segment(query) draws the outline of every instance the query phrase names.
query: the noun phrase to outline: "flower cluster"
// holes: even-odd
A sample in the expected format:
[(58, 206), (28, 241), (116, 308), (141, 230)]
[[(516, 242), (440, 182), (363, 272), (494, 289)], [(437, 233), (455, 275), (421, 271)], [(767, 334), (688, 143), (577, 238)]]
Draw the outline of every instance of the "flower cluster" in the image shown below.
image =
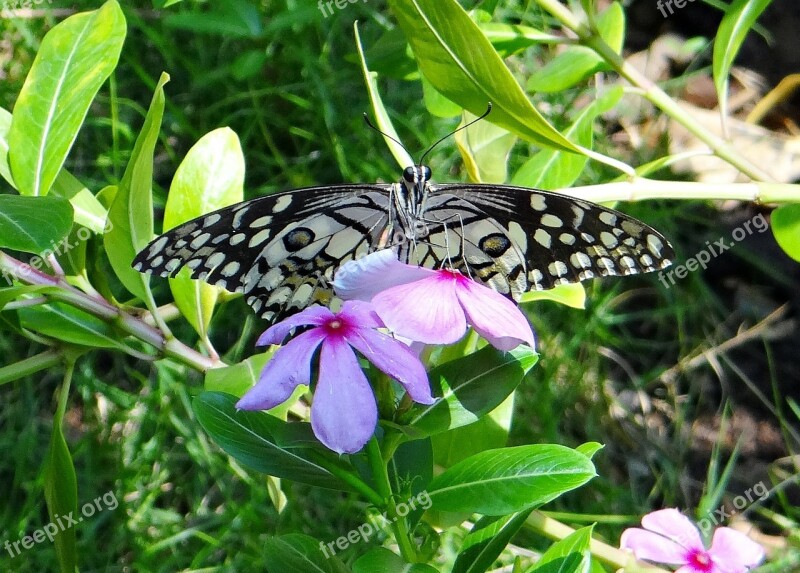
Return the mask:
[(426, 269), (399, 262), (390, 250), (383, 250), (343, 266), (334, 279), (336, 294), (345, 301), (340, 312), (315, 305), (270, 327), (258, 340), (259, 345), (282, 344), (293, 330), (307, 328), (279, 349), (261, 373), (258, 383), (238, 402), (237, 407), (246, 410), (270, 409), (285, 401), (299, 384), (310, 384), (312, 359), (319, 349), (319, 368), (311, 411), (311, 423), (315, 434), (325, 446), (339, 453), (358, 452), (373, 434), (377, 423), (377, 405), (370, 385), (359, 364), (355, 350), (401, 385), (416, 403), (427, 404), (434, 403), (424, 366), (415, 353), (401, 341), (376, 329), (387, 329), (398, 337), (423, 344), (450, 344), (462, 339), (469, 325), (499, 350), (510, 350), (522, 343), (535, 347), (533, 332), (527, 320), (512, 301), (456, 271)]
[(744, 573), (761, 562), (765, 557), (763, 548), (742, 533), (727, 527), (718, 528), (714, 533), (710, 548), (705, 547), (699, 531), (693, 523), (676, 509), (668, 508), (645, 515), (642, 519), (642, 528), (632, 528), (624, 531), (620, 541), (621, 548), (631, 550), (637, 558), (665, 564), (681, 566), (676, 573)]

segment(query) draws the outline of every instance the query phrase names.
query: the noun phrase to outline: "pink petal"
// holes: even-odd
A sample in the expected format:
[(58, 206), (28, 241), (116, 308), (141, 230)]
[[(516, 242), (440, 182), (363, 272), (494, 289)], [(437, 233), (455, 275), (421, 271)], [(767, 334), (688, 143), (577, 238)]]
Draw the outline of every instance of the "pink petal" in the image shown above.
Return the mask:
[(390, 288), (376, 295), (372, 301), (376, 311), (387, 327), (397, 335), (428, 344), (450, 344), (462, 338), (467, 328), (464, 312), (458, 301), (455, 290), (455, 280), (443, 279), (437, 274), (424, 279)]
[(311, 409), (311, 422), (314, 433), (325, 446), (338, 453), (354, 453), (360, 450), (373, 434), (377, 423), (377, 408), (373, 392), (364, 374), (352, 349), (342, 340), (330, 336), (323, 342), (320, 357), (320, 372)]
[(383, 249), (356, 260), (348, 262), (338, 269), (334, 277), (333, 285), (337, 295), (344, 300), (360, 300), (369, 301), (380, 292), (394, 286), (411, 282), (430, 276), (435, 271), (401, 263), (391, 249)]
[(376, 313), (372, 304), (364, 301), (353, 300), (344, 302), (342, 309), (337, 315), (345, 320), (351, 325), (360, 328), (382, 328), (384, 325), (380, 318)]
[(424, 365), (414, 353), (404, 344), (386, 335), (370, 329), (359, 329), (349, 333), (345, 337), (346, 341), (354, 347), (379, 369), (403, 385), (406, 390), (414, 401), (423, 404), (431, 404), (435, 401), (431, 393), (430, 387)]
[(299, 384), (310, 384), (311, 358), (325, 335), (318, 329), (314, 329), (299, 335), (284, 346), (278, 349), (262, 371), (258, 383), (239, 400), (236, 407), (245, 410), (265, 410), (270, 409), (282, 403), (288, 399)]
[(672, 508), (669, 508), (649, 513), (642, 518), (642, 526), (647, 529), (670, 539), (687, 549), (693, 549), (706, 550), (698, 529), (693, 522), (676, 509)]
[(256, 346), (264, 346), (272, 344), (280, 344), (294, 328), (305, 326), (318, 326), (334, 317), (333, 313), (327, 308), (317, 305), (313, 305), (296, 314), (292, 315), (268, 328), (258, 339)]
[(630, 528), (623, 531), (620, 541), (620, 548), (632, 550), (637, 559), (646, 559), (657, 563), (672, 564), (686, 564), (686, 550), (681, 546), (658, 534), (638, 528)]
[(715, 531), (709, 552), (717, 565), (723, 573), (743, 573), (761, 563), (765, 557), (765, 553), (763, 547), (742, 533), (731, 528), (721, 527)]
[(457, 279), (456, 294), (466, 314), (468, 323), (483, 337), (499, 350), (504, 351), (510, 350), (522, 343), (526, 343), (535, 350), (535, 341), (531, 327), (527, 319), (515, 303), (499, 293), (468, 278), (462, 276)]

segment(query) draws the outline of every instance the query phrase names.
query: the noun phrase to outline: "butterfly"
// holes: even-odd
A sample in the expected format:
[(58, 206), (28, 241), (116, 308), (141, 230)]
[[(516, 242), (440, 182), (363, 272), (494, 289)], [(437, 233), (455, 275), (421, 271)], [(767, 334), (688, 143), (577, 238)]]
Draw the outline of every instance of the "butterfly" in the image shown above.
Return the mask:
[(247, 303), (264, 319), (282, 318), (315, 303), (328, 304), (333, 296), (331, 284), (335, 271), (345, 263), (381, 249), (391, 248), (401, 261), (428, 267), (456, 269), (518, 302), (523, 293), (604, 276), (637, 274), (659, 270), (670, 265), (675, 253), (666, 239), (653, 228), (616, 210), (556, 193), (514, 186), (483, 184), (433, 184), (429, 167), (422, 164), (406, 167), (398, 184), (359, 184), (304, 188), (249, 200), (188, 221), (153, 240), (133, 259), (135, 270), (173, 277), (186, 266), (192, 277), (246, 296)]

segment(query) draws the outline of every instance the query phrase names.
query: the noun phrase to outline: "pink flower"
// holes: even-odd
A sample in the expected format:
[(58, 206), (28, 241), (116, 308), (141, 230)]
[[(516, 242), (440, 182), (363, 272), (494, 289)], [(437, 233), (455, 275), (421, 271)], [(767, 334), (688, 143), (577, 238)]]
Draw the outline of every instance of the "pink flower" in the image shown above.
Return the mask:
[(764, 551), (762, 547), (743, 534), (733, 529), (726, 527), (719, 528), (714, 532), (711, 547), (706, 549), (696, 526), (676, 509), (669, 508), (653, 512), (644, 516), (641, 521), (644, 529), (634, 528), (625, 530), (621, 537), (620, 545), (622, 549), (631, 549), (637, 558), (665, 564), (680, 565), (676, 573), (743, 573), (756, 566), (764, 559)]
[(377, 423), (377, 408), (373, 392), (353, 350), (357, 350), (382, 371), (399, 382), (416, 402), (430, 405), (433, 401), (424, 366), (406, 345), (373, 329), (384, 326), (369, 304), (353, 301), (344, 303), (342, 311), (335, 314), (325, 307), (314, 305), (270, 327), (259, 338), (257, 345), (280, 344), (294, 328), (311, 326), (279, 349), (261, 372), (259, 382), (239, 400), (236, 407), (246, 410), (264, 410), (272, 408), (287, 400), (299, 384), (310, 384), (312, 359), (320, 345), (319, 373), (311, 409), (311, 422), (314, 433), (325, 446), (339, 453), (353, 453), (359, 451), (373, 434)]
[(397, 260), (391, 250), (385, 249), (346, 264), (337, 272), (333, 282), (337, 295), (346, 300), (358, 300), (371, 301), (378, 315), (389, 330), (400, 336), (428, 344), (449, 344), (458, 341), (465, 334), (468, 325), (501, 351), (511, 350), (523, 342), (535, 348), (534, 335), (526, 318), (512, 301), (454, 270), (432, 270), (402, 263)]

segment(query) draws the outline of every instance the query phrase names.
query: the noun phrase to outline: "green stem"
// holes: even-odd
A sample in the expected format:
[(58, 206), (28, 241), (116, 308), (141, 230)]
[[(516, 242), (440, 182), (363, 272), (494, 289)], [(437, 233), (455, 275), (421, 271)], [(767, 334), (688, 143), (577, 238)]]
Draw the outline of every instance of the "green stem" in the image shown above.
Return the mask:
[(398, 515), (389, 477), (386, 463), (381, 453), (380, 445), (374, 435), (367, 444), (366, 451), (378, 492), (382, 496), (384, 505), (402, 556), (409, 564), (418, 562), (417, 554), (410, 539), (408, 527), (405, 518)]
[(34, 356), (5, 367), (0, 367), (0, 385), (19, 379), (56, 366), (60, 364), (62, 360), (61, 354), (56, 350), (51, 349)]
[(774, 181), (770, 175), (737, 153), (728, 142), (707, 130), (663, 90), (627, 62), (608, 45), (601, 37), (579, 21), (565, 6), (556, 0), (537, 0), (538, 4), (560, 21), (562, 25), (577, 34), (581, 43), (592, 49), (600, 56), (631, 84), (641, 89), (646, 99), (682, 125), (692, 134), (707, 145), (716, 155), (735, 167), (752, 179), (759, 181)]

